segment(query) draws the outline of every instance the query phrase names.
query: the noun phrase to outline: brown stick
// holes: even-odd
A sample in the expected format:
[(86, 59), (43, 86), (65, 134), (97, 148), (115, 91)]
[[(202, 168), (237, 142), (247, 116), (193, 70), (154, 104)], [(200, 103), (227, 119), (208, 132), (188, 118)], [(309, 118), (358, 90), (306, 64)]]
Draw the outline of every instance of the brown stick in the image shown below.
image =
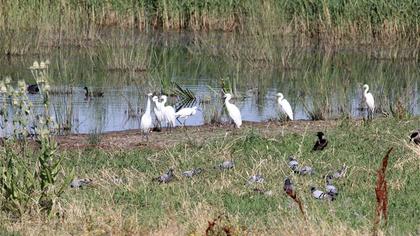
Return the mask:
[(287, 195), (291, 198), (298, 204), (300, 211), (306, 220), (305, 212), (304, 214), (303, 204), (301, 200), (299, 199), (294, 191), (288, 190), (290, 191), (285, 191)]
[(389, 155), (393, 149), (394, 148), (390, 148), (387, 152), (383, 159), (380, 167), (377, 171), (377, 180), (375, 189), (377, 206), (376, 204), (376, 212), (374, 222), (373, 231), (373, 235), (377, 235), (377, 231), (379, 226), (381, 216), (381, 214), (385, 221), (385, 225), (387, 222), (387, 214), (388, 200), (387, 183), (385, 177), (386, 170), (388, 163)]

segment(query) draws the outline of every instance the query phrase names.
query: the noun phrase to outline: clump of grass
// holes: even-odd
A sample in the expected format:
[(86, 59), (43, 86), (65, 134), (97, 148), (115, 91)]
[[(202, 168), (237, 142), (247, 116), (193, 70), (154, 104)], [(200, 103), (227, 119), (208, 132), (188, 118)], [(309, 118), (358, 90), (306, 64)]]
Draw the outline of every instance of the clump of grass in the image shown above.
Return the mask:
[(99, 145), (101, 141), (101, 134), (98, 129), (97, 129), (93, 130), (93, 131), (89, 133), (88, 138), (88, 143), (90, 146), (94, 146), (94, 147)]
[(390, 104), (390, 111), (393, 117), (394, 117), (401, 120), (402, 119), (410, 118), (411, 114), (407, 108), (407, 106), (403, 104), (400, 99), (397, 99), (397, 100), (394, 106)]

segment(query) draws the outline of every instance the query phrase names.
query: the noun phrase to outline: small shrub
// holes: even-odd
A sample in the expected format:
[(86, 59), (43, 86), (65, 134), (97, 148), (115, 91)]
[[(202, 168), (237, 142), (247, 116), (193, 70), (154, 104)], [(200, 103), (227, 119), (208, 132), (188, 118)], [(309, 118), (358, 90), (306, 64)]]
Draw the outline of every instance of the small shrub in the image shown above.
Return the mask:
[[(42, 113), (35, 116), (32, 111), (32, 105), (26, 94), (26, 85), (24, 81), (19, 81), (17, 89), (13, 88), (9, 78), (0, 83), (0, 88), (2, 95), (11, 101), (2, 105), (1, 120), (3, 135), (7, 138), (0, 152), (0, 168), (1, 172), (0, 179), (0, 202), (1, 210), (6, 211), (17, 217), (29, 211), (38, 209), (49, 214), (52, 210), (55, 203), (68, 185), (72, 177), (70, 174), (64, 181), (60, 176), (62, 159), (57, 152), (57, 145), (52, 135), (53, 131), (56, 127), (55, 123), (49, 114), (49, 100), (48, 96), (49, 86), (47, 81), (48, 73), (48, 65), (43, 61), (40, 65), (36, 62), (30, 69), (36, 80), (43, 98), (44, 109)], [(8, 135), (6, 129), (10, 116), (12, 116), (12, 128), (8, 127), (12, 135)], [(31, 137), (35, 137), (34, 138), (39, 147), (33, 147), (28, 145)], [(28, 131), (30, 126), (34, 131), (33, 135)], [(12, 114), (8, 114), (7, 111), (12, 111)]]

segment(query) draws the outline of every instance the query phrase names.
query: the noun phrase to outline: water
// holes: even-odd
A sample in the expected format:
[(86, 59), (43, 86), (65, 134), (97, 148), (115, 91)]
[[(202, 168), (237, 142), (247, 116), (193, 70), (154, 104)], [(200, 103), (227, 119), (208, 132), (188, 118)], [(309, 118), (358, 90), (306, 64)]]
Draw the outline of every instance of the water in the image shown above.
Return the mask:
[[(105, 132), (138, 129), (141, 112), (145, 108), (147, 92), (172, 91), (169, 86), (161, 86), (173, 81), (190, 90), (199, 98), (196, 104), (202, 109), (196, 115), (187, 120), (186, 125), (190, 126), (208, 123), (214, 120), (225, 122), (229, 120), (224, 111), (220, 92), (222, 86), (234, 88), (236, 98), (231, 101), (240, 108), (243, 120), (258, 122), (279, 118), (275, 94), (281, 91), (292, 106), (296, 120), (305, 120), (310, 119), (309, 111), (321, 109), (328, 120), (345, 116), (357, 118), (365, 115), (361, 85), (369, 83), (379, 113), (391, 113), (391, 107), (395, 107), (398, 102), (404, 105), (412, 115), (420, 115), (419, 99), (420, 95), (420, 63), (418, 57), (419, 48), (388, 46), (368, 47), (363, 45), (331, 47), (311, 42), (305, 44), (294, 41), (269, 40), (260, 42), (222, 35), (176, 35), (137, 37), (126, 39), (120, 35), (96, 46), (79, 49), (69, 48), (49, 50), (40, 54), (0, 59), (0, 77), (10, 75), (14, 80), (23, 79), (29, 83), (35, 83), (28, 67), (35, 60), (48, 58), (51, 62), (50, 71), (54, 90), (71, 89), (71, 94), (51, 95), (51, 111), (58, 122), (71, 124), (71, 133)], [(104, 92), (104, 96), (87, 99), (84, 94), (83, 86)], [(42, 103), (40, 95), (28, 95), (35, 106), (35, 110), (39, 111)], [(176, 98), (171, 98), (169, 104), (177, 104)]]

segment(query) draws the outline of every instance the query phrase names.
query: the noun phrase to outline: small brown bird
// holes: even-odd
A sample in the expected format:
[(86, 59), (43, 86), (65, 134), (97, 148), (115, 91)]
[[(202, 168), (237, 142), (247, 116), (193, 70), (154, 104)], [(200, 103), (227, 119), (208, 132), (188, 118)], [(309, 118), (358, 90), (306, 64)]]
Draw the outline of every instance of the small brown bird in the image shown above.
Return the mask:
[(314, 145), (313, 149), (311, 150), (315, 151), (319, 150), (320, 151), (324, 149), (328, 144), (328, 140), (325, 138), (325, 134), (322, 132), (318, 132), (316, 136), (318, 137), (318, 139)]

